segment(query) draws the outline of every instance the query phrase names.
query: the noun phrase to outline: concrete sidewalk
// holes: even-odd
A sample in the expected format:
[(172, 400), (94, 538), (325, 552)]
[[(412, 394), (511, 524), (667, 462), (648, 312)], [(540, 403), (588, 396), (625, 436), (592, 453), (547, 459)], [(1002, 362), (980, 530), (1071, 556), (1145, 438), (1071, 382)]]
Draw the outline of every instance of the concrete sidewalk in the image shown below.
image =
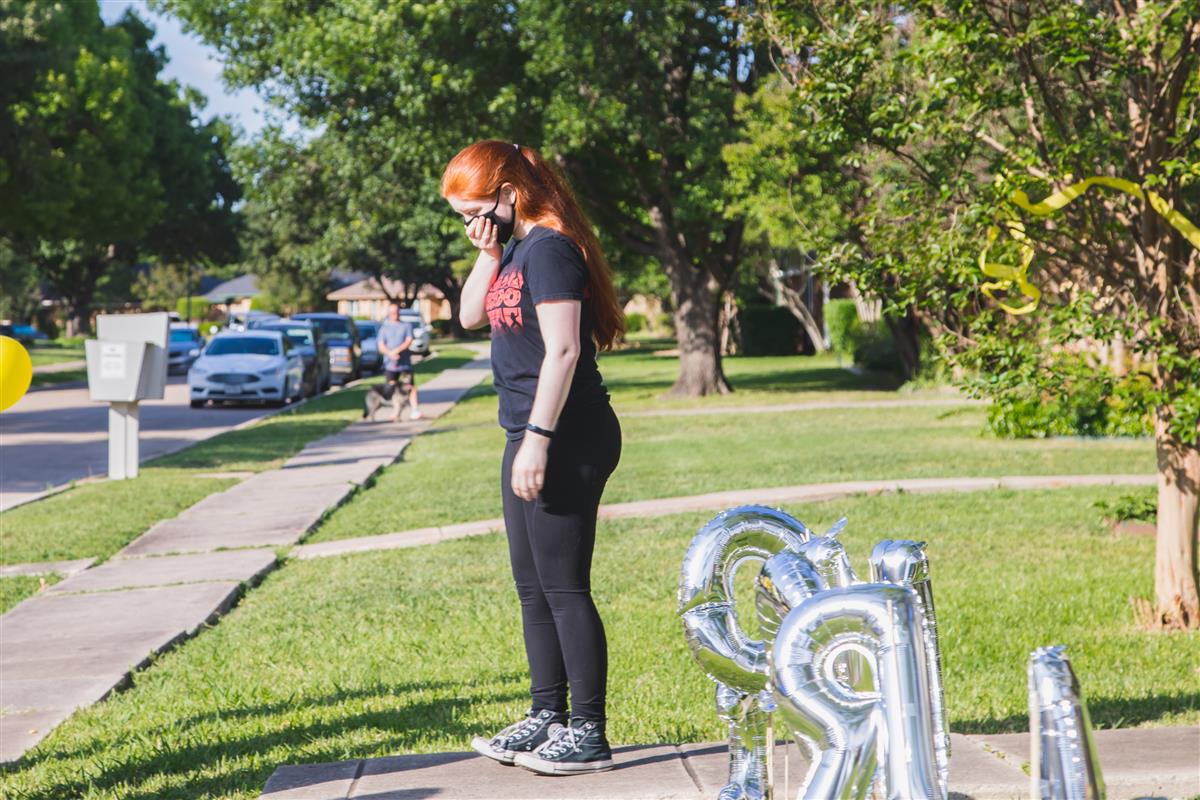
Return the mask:
[[(471, 752), (414, 755), (281, 767), (269, 778), (261, 800), (423, 800), (427, 798), (453, 798), (457, 800), (714, 800), (726, 780), (728, 759), (725, 743), (699, 744), (632, 746), (615, 748), (615, 768), (608, 773), (560, 778), (542, 777), (518, 767), (505, 767)], [(1098, 731), (1095, 736), (1109, 800), (1140, 797), (1189, 797), (1200, 792), (1200, 727)], [(950, 797), (954, 800), (995, 800), (1030, 797), (1030, 780), (1022, 768), (1029, 761), (1028, 734), (976, 736), (952, 735)], [(775, 753), (775, 797), (792, 800), (806, 774), (808, 761), (800, 746), (779, 744)]]
[[(16, 606), (0, 618), (0, 764), (15, 761), (76, 709), (97, 702), (126, 683), (131, 672), (148, 663), (151, 658), (212, 623), (235, 604), (242, 591), (276, 566), (275, 546), (293, 545), (372, 474), (398, 459), (412, 439), (431, 424), (424, 420), (414, 423), (354, 422), (338, 433), (310, 444), (278, 469), (258, 473), (223, 492), (205, 498), (175, 518), (160, 522), (101, 566), (81, 570)], [(421, 386), (422, 410), (428, 421), (441, 416), (486, 374), (489, 362), (483, 357), (461, 368), (444, 371)]]

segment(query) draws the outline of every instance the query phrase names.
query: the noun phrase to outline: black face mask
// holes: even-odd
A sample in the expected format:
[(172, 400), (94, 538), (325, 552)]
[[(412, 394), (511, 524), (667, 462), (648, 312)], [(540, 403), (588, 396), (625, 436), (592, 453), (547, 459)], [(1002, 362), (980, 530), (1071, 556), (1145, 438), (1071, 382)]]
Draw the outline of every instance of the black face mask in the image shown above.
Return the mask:
[(468, 226), (477, 218), (482, 217), (489, 220), (495, 225), (497, 234), (497, 242), (502, 245), (506, 244), (513, 234), (515, 227), (515, 207), (513, 208), (512, 219), (507, 221), (500, 220), (495, 213), (499, 203), (500, 195), (500, 190), (498, 189), (496, 197), (496, 201), (492, 209), (487, 212), (476, 215), (465, 221), (464, 225)]

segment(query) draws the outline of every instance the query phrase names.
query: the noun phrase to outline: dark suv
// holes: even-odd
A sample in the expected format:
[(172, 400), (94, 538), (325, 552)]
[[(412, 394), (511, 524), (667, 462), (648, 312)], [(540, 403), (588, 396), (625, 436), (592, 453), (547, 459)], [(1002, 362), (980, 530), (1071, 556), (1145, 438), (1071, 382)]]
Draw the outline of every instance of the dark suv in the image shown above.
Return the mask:
[(304, 383), (306, 396), (312, 396), (329, 389), (331, 382), (330, 361), (327, 342), (316, 322), (312, 320), (283, 319), (251, 325), (252, 330), (276, 330), (284, 334), (291, 344), (301, 355), (304, 361)]
[(339, 384), (359, 378), (361, 374), (361, 344), (358, 330), (352, 318), (341, 314), (322, 312), (293, 314), (291, 319), (309, 321), (320, 330), (328, 347), (330, 372), (333, 382)]

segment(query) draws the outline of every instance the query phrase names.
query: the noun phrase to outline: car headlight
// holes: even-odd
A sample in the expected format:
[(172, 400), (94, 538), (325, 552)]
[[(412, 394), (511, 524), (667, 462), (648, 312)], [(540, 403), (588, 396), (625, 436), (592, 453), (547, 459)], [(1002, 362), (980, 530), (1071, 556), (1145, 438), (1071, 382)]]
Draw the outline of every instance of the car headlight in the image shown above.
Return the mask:
[(198, 357), (200, 352), (198, 348), (193, 348), (188, 351), (188, 357)]
[(283, 367), (282, 365), (259, 371), (260, 375), (268, 377), (277, 375), (282, 371)]

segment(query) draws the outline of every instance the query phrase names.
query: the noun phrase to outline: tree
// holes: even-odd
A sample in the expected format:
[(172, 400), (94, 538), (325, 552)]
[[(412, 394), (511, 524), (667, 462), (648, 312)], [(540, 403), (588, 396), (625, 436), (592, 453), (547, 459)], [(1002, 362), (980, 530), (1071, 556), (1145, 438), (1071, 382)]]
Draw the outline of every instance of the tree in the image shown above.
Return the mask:
[[(1159, 467), (1159, 504), (1155, 618), (1166, 626), (1200, 626), (1196, 562), (1200, 459), (1200, 255), (1167, 214), (1200, 207), (1200, 121), (1196, 120), (1200, 80), (1200, 11), (1192, 4), (1156, 2), (1015, 3), (926, 0), (909, 5), (796, 3), (760, 15), (760, 31), (775, 48), (780, 77), (760, 93), (754, 114), (761, 128), (748, 153), (732, 153), (758, 191), (798, 187), (791, 211), (817, 223), (807, 226), (826, 260), (881, 296), (890, 317), (913, 313), (939, 336), (949, 358), (981, 371), (984, 391), (1011, 384), (1012, 375), (1053, 396), (1063, 377), (1050, 369), (1069, 340), (1086, 345), (1121, 340), (1145, 357)], [(1092, 175), (1127, 180), (1132, 191), (1095, 187), (1055, 212), (1022, 200), (1021, 190), (1037, 201)], [(826, 185), (859, 199), (848, 215), (805, 215), (804, 201)], [(774, 148), (794, 149), (788, 167), (774, 176), (761, 166)], [(1012, 265), (1009, 272), (989, 265), (992, 281), (978, 271), (979, 261)], [(1036, 255), (1027, 275), (1020, 265)], [(1015, 318), (1001, 308), (1031, 313)], [(1155, 210), (1149, 190), (1163, 200)], [(1001, 297), (998, 307), (982, 291)]]
[(17, 90), (7, 90), (2, 126), (16, 144), (5, 145), (0, 180), (0, 227), (14, 249), (30, 261), (69, 305), (68, 333), (88, 332), (93, 295), (110, 270), (128, 266), (141, 255), (160, 254), (170, 257), (228, 254), (237, 195), (222, 154), (229, 130), (220, 122), (198, 125), (191, 110), (198, 96), (181, 97), (179, 86), (157, 80), (166, 58), (162, 50), (149, 48), (153, 32), (131, 11), (112, 27), (102, 24), (95, 3), (71, 3), (45, 7), (10, 2), (4, 9), (26, 25), (3, 25), (6, 38), (13, 39), (12, 57), (30, 82)]
[[(226, 57), (226, 79), (235, 86), (257, 86), (304, 121), (336, 137), (386, 143), (356, 152), (389, 152), (408, 165), (400, 174), (435, 177), (454, 152), (471, 141), (495, 135), (545, 150), (568, 174), (605, 239), (628, 253), (613, 260), (620, 264), (648, 257), (659, 260), (670, 279), (682, 359), (674, 393), (701, 394), (729, 391), (718, 351), (718, 300), (739, 265), (742, 222), (724, 218), (726, 170), (718, 155), (722, 144), (736, 139), (735, 98), (753, 88), (759, 64), (741, 43), (727, 3), (680, 1), (632, 7), (619, 3), (563, 4), (534, 0), (511, 3), (492, 0), (378, 3), (360, 0), (298, 8), (277, 4), (158, 0)], [(417, 180), (402, 186), (404, 200), (391, 221), (408, 220), (408, 235), (444, 230), (418, 221), (439, 204), (432, 193), (437, 183)], [(416, 252), (424, 240), (412, 237), (403, 243)], [(430, 238), (441, 249), (441, 235)]]

